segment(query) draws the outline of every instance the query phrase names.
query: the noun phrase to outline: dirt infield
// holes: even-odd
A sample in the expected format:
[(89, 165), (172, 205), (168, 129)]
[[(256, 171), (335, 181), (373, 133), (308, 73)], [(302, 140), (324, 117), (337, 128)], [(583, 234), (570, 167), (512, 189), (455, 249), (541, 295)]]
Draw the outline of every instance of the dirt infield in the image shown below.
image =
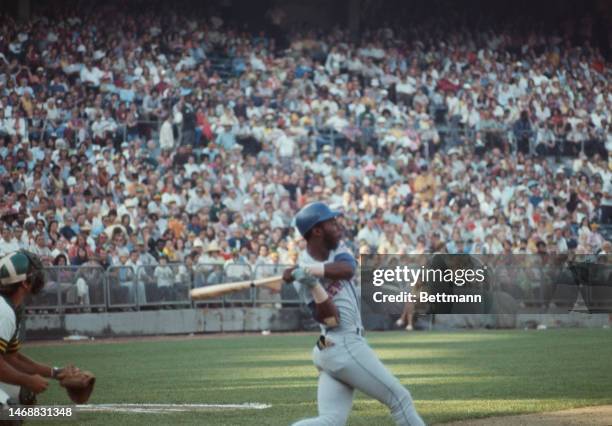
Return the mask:
[(612, 405), (606, 405), (604, 406), (595, 406), (559, 411), (510, 416), (494, 417), (453, 422), (443, 424), (446, 426), (522, 426), (573, 426), (577, 425), (592, 426), (607, 426), (612, 425)]

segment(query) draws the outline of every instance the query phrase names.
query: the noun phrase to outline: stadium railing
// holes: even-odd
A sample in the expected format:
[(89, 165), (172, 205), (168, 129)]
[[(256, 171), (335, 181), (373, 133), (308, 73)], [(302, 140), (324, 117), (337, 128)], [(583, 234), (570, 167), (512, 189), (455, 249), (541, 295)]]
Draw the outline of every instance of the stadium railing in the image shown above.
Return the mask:
[(39, 294), (29, 296), (26, 302), (28, 310), (50, 310), (58, 312), (88, 312), (92, 310), (105, 310), (108, 305), (108, 292), (107, 273), (101, 266), (67, 266), (46, 268), (47, 284)]
[(191, 300), (189, 296), (189, 291), (192, 287), (193, 277), (193, 271), (183, 264), (171, 263), (173, 264), (161, 265), (141, 266), (137, 268), (136, 276), (136, 280), (131, 283), (137, 287), (131, 292), (137, 297), (137, 307), (140, 309), (144, 308), (167, 307), (179, 307), (192, 306)]
[[(223, 269), (222, 282), (227, 283), (243, 281), (253, 279), (253, 271), (250, 265), (241, 263), (231, 263), (225, 265)], [(253, 289), (249, 287), (249, 289), (242, 291), (231, 293), (224, 296), (224, 304), (253, 304)]]
[(106, 269), (100, 266), (82, 266), (46, 267), (47, 284), (39, 294), (29, 296), (26, 302), (26, 309), (30, 311), (52, 313), (77, 313), (109, 311), (147, 310), (194, 307), (263, 306), (270, 305), (274, 307), (300, 305), (299, 296), (292, 285), (282, 285), (279, 293), (266, 289), (252, 288), (220, 297), (201, 301), (192, 301), (189, 294), (190, 289), (218, 284), (257, 279), (281, 274), (284, 269), (291, 265), (258, 265), (254, 268), (247, 264), (198, 264), (191, 266), (181, 263), (169, 263), (168, 265), (144, 266), (137, 267), (125, 265), (112, 266)]
[[(247, 264), (199, 264), (191, 266), (180, 263), (174, 263), (163, 266), (113, 266), (105, 270), (100, 266), (67, 266), (46, 268), (47, 284), (39, 294), (27, 296), (26, 309), (31, 312), (52, 313), (79, 313), (133, 310), (152, 310), (174, 308), (186, 308), (261, 307), (276, 308), (302, 306), (299, 295), (293, 285), (281, 285), (279, 289), (261, 288), (252, 288), (212, 299), (193, 301), (189, 295), (190, 289), (224, 283), (258, 279), (282, 274), (283, 270), (291, 265), (273, 264), (260, 264), (252, 268)], [(587, 309), (597, 311), (608, 311), (612, 305), (612, 290), (609, 284), (612, 279), (612, 265), (600, 259), (591, 259), (576, 263), (578, 270), (569, 274), (555, 265), (539, 264), (533, 256), (525, 256), (525, 262), (506, 265), (502, 262), (496, 265), (497, 276), (506, 278), (497, 280), (495, 286), (521, 301), (527, 309), (536, 310), (551, 304), (562, 307), (571, 307), (579, 291)]]
[[(283, 306), (294, 305), (300, 305), (300, 299), (298, 293), (293, 285), (281, 285), (279, 290), (263, 287), (254, 288), (254, 303), (258, 305), (279, 304)], [(292, 265), (272, 264), (260, 264), (255, 266), (253, 280), (281, 275), (285, 269)]]
[[(225, 278), (223, 265), (218, 263), (214, 264), (203, 264), (199, 263), (194, 265), (193, 284), (193, 288), (198, 288), (223, 283)], [(194, 307), (200, 307), (205, 306), (209, 307), (218, 306), (223, 306), (224, 302), (223, 297), (207, 299), (204, 301), (194, 301)]]
[(137, 308), (137, 296), (135, 293), (138, 288), (137, 269), (130, 266), (111, 266), (106, 271), (108, 309), (119, 308)]

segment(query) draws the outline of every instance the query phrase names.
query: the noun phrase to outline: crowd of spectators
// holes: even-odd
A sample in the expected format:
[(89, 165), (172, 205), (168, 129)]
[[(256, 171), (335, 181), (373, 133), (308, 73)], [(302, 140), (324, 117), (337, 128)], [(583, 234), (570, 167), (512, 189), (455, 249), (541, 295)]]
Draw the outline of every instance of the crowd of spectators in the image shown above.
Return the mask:
[[(357, 40), (344, 29), (289, 32), (282, 48), (264, 32), (251, 33), (224, 23), (219, 17), (146, 12), (124, 13), (110, 2), (87, 12), (37, 16), (22, 24), (3, 16), (0, 33), (0, 167), (1, 253), (24, 247), (40, 255), (47, 265), (155, 265), (165, 263), (258, 265), (293, 263), (303, 242), (291, 222), (296, 211), (310, 200), (323, 200), (342, 211), (347, 243), (357, 253), (420, 253), (436, 251), (479, 253), (536, 253), (543, 243), (550, 253), (611, 251), (598, 229), (612, 221), (612, 186), (611, 67), (590, 38), (588, 18), (551, 34), (534, 27), (522, 32), (511, 26), (477, 28), (444, 26), (443, 18), (432, 18), (406, 28), (383, 27), (364, 31)], [(161, 280), (172, 280), (171, 273), (161, 273)]]

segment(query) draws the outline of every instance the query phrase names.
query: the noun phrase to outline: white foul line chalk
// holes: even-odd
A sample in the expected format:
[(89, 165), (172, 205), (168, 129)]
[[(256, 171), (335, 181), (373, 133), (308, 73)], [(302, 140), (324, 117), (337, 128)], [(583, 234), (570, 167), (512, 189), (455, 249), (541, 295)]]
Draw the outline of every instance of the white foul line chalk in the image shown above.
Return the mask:
[(98, 413), (102, 412), (125, 413), (135, 413), (160, 414), (174, 412), (192, 412), (218, 410), (249, 410), (253, 409), (258, 410), (269, 408), (272, 406), (268, 404), (256, 403), (226, 404), (166, 404), (144, 403), (140, 404), (136, 403), (122, 403), (118, 404), (89, 404), (76, 406), (76, 411), (85, 413), (87, 412)]

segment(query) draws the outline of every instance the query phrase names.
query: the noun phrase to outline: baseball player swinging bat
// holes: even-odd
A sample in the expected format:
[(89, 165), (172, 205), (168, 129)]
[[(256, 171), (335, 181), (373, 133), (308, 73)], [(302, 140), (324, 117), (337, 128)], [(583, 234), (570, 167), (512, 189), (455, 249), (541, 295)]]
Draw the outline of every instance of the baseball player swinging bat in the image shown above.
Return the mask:
[(318, 417), (298, 421), (294, 426), (344, 425), (347, 421), (352, 406), (354, 391), (359, 390), (387, 405), (396, 424), (402, 426), (424, 426), (424, 422), (417, 412), (410, 393), (385, 367), (363, 337), (363, 327), (360, 310), (360, 298), (353, 283), (353, 278), (357, 270), (357, 263), (350, 251), (341, 243), (342, 229), (336, 218), (341, 213), (333, 211), (324, 203), (316, 202), (303, 207), (296, 217), (296, 226), (307, 243), (306, 249), (299, 254), (298, 266), (286, 269), (283, 274), (284, 280), (293, 284), (307, 306), (311, 308), (314, 318), (321, 325), (321, 334), (313, 350), (313, 360), (319, 372), (317, 397)]
[(269, 277), (255, 280), (247, 280), (238, 282), (217, 284), (215, 285), (190, 290), (191, 298), (195, 300), (200, 300), (218, 297), (223, 295), (248, 289), (252, 287), (266, 287), (274, 290), (279, 291), (283, 281), (283, 277), (281, 275), (277, 276)]

